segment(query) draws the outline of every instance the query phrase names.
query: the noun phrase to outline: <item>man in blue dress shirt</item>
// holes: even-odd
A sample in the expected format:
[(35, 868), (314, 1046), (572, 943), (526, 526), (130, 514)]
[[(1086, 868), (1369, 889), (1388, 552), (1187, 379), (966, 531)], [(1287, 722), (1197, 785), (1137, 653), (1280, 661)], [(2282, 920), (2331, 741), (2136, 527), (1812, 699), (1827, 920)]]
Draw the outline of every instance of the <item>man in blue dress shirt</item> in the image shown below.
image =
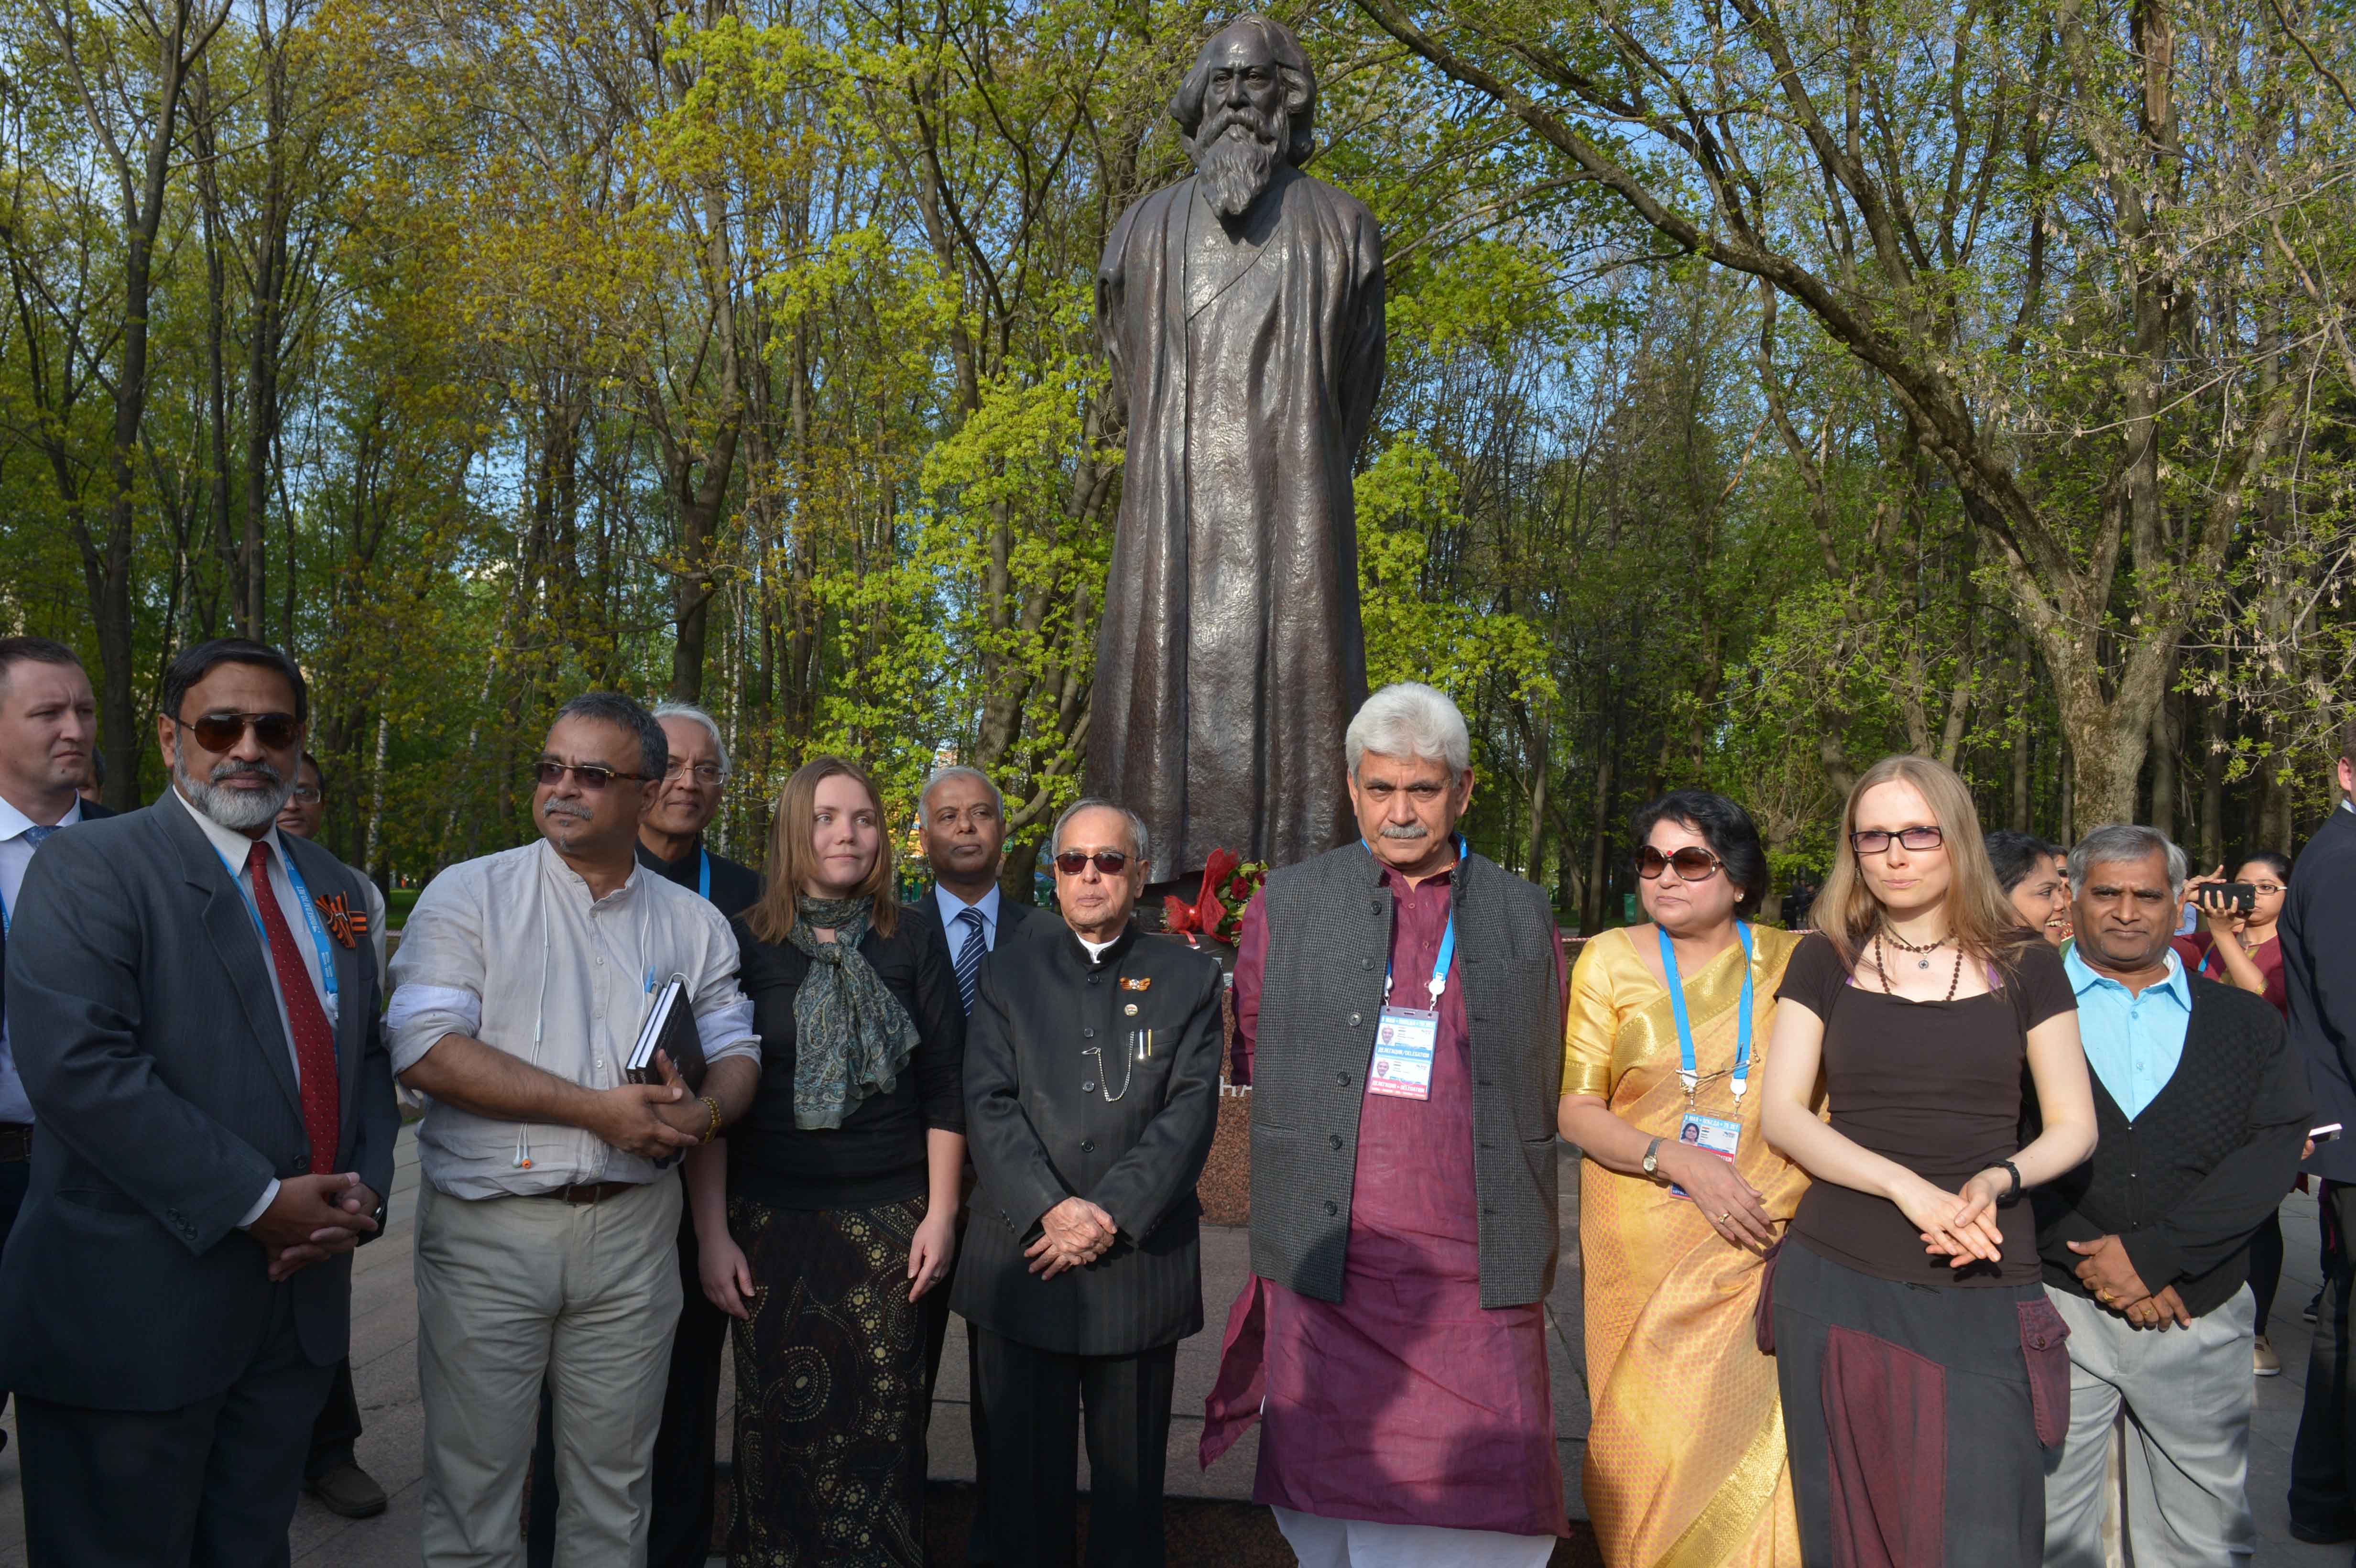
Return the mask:
[(2246, 1283), (2250, 1238), (2287, 1189), (2301, 1151), (2309, 1102), (2302, 1061), (2287, 1046), (2279, 1015), (2261, 997), (2188, 973), (2169, 945), (2188, 868), (2183, 851), (2153, 828), (2117, 825), (2086, 835), (2069, 855), (2075, 943), (2064, 964), (2077, 997), (2080, 1032), (2094, 1081), (2100, 1141), (2088, 1162), (2033, 1193), (2045, 1285), (2069, 1328), (2069, 1425), (2062, 1444), (2047, 1454), (2045, 1563), (2051, 1568), (2099, 1568), (2107, 1438), (2123, 1408), (2126, 1417), (2126, 1528), (2139, 1556), (2173, 1563), (2248, 1562), (2256, 1540), (2246, 1488), (2254, 1305)]

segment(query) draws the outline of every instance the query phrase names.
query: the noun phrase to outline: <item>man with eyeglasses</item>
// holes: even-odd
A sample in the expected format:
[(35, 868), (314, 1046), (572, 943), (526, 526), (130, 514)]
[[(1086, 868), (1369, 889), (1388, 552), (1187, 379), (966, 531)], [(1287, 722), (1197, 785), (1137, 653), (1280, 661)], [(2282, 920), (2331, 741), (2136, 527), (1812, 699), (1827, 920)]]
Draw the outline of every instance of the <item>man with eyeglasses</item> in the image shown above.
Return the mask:
[[(650, 1568), (700, 1568), (710, 1554), (715, 1515), (716, 1428), (721, 1367), (729, 1319), (705, 1298), (699, 1282), (699, 1256), (691, 1215), (683, 1213), (677, 1238), (682, 1300), (661, 1418), (654, 1446), (648, 1562)], [(637, 829), (637, 864), (706, 900), (732, 921), (757, 901), (763, 886), (760, 873), (708, 848), (703, 837), (723, 801), (732, 765), (717, 720), (700, 707), (665, 700), (650, 710), (665, 737), (668, 755), (660, 785)], [(556, 1479), (552, 1400), (545, 1386), (532, 1465), (527, 1557), (530, 1568), (550, 1568), (555, 1560), (555, 1524), (561, 1490)]]
[(1455, 831), (1474, 791), (1467, 725), (1453, 701), (1429, 685), (1400, 682), (1370, 696), (1345, 731), (1346, 781), (1360, 841), (1272, 873), (1247, 908), (1235, 977), (1237, 1078), (1252, 1083), (1251, 1276), (1231, 1311), (1219, 1376), (1207, 1405), (1202, 1462), (1209, 1465), (1256, 1420), (1262, 1423), (1254, 1500), (1269, 1505), (1302, 1563), (1537, 1568), (1568, 1530), (1553, 1427), (1544, 1310), (1558, 1244), (1557, 1117), (1563, 1078), (1563, 976), (1558, 936), (1545, 891), (1467, 849)]
[[(76, 789), (95, 755), (96, 709), (92, 686), (77, 656), (66, 645), (42, 637), (0, 637), (0, 1249), (4, 1246), (27, 1192), (34, 1115), (14, 1061), (5, 1014), (5, 965), (10, 912), (19, 901), (22, 880), (38, 845), (58, 831), (113, 814)], [(7, 1390), (0, 1384), (0, 1410), (6, 1408)]]
[(31, 1563), (284, 1563), (313, 1424), (348, 1343), (351, 1249), (381, 1228), (398, 1127), (373, 951), (327, 912), (362, 899), (356, 873), (273, 823), (293, 787), (307, 720), (307, 684), (290, 657), (261, 643), (222, 638), (185, 650), (165, 672), (156, 737), (172, 782), (150, 807), (57, 836), (33, 859), (12, 911), (7, 1007), (16, 1061), (36, 1115), (31, 1189), (0, 1268), (0, 1379), (17, 1390), (27, 1549)]
[(1079, 1420), (1084, 1403), (1091, 1485), (1088, 1563), (1157, 1568), (1165, 1559), (1162, 1501), (1177, 1342), (1203, 1326), (1196, 1187), (1215, 1131), (1221, 1037), (1221, 973), (1215, 959), (1172, 941), (1141, 937), (1130, 917), (1146, 876), (1146, 827), (1130, 811), (1093, 798), (1067, 807), (1051, 835), (1060, 922), (1037, 917), (1004, 930), (980, 971), (966, 1046), (969, 1142), (980, 1179), (952, 1302), (973, 1333), (978, 1424), (986, 1443), (980, 1530), (991, 1561), (1006, 1567), (1074, 1561)]
[[(370, 1518), (384, 1512), (390, 1502), (381, 1486), (357, 1463), (356, 1445), (364, 1431), (348, 1357), (337, 1365), (328, 1396), (318, 1415), (305, 1471), (305, 1490), (333, 1512), (350, 1519)], [(276, 819), (279, 831), (307, 840), (315, 838), (325, 816), (325, 775), (315, 756), (306, 750), (301, 753), (294, 787)], [(359, 912), (340, 911), (350, 928), (366, 928), (381, 974), (386, 958), (384, 896), (364, 872), (352, 868), (366, 896)]]
[[(669, 742), (656, 720), (626, 697), (593, 692), (563, 705), (531, 770), (541, 842), (450, 867), (428, 884), (404, 925), (388, 1025), (396, 1072), (430, 1102), (418, 1136), (422, 1181), (416, 1234), (420, 1386), (424, 1413), (423, 1559), (428, 1563), (522, 1564), (519, 1508), (541, 1382), (553, 1388), (560, 1563), (645, 1562), (653, 1450), (682, 1295), (676, 1249), (682, 1198), (667, 1168), (680, 1149), (708, 1141), (748, 1105), (758, 1077), (758, 1040), (736, 979), (738, 944), (718, 908), (637, 862), (639, 829), (665, 774)], [(631, 1083), (627, 1061), (652, 1001), (677, 978), (709, 1067), (693, 1090), (666, 1061), (655, 1084)]]

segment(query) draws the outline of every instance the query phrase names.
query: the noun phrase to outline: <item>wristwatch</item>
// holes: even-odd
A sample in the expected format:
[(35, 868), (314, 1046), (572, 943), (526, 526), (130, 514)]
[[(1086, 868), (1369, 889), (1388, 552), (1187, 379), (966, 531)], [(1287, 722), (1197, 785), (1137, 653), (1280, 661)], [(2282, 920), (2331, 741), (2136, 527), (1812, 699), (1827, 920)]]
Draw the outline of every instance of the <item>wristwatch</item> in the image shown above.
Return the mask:
[(1656, 1175), (1658, 1164), (1657, 1155), (1664, 1139), (1658, 1136), (1650, 1140), (1641, 1163), (1643, 1171), (1648, 1176)]
[(1997, 1206), (2006, 1207), (2017, 1202), (2022, 1194), (2022, 1181), (2021, 1175), (2017, 1166), (2011, 1159), (1997, 1161), (1997, 1167), (2007, 1171), (2010, 1175), (2011, 1184), (2009, 1191), (1997, 1200)]

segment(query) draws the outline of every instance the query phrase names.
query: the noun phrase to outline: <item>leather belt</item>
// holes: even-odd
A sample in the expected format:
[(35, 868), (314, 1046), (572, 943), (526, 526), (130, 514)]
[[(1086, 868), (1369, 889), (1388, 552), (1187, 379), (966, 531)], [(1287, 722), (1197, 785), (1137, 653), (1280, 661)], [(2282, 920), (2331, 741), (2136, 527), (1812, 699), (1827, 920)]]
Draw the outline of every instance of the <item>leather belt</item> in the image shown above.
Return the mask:
[(620, 1181), (575, 1184), (527, 1195), (531, 1197), (562, 1201), (573, 1205), (590, 1205), (638, 1189), (644, 1184)]
[(0, 1123), (0, 1163), (18, 1163), (29, 1161), (33, 1132), (31, 1124)]

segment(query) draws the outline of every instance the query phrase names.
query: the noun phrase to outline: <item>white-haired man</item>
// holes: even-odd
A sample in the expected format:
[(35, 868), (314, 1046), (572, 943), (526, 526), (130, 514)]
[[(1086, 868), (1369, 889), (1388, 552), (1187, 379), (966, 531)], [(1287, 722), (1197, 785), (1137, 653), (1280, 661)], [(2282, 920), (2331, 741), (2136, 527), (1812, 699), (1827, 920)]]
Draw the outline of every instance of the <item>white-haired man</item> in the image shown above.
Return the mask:
[(1074, 1561), (1078, 1425), (1085, 1403), (1091, 1484), (1089, 1568), (1160, 1568), (1165, 1558), (1162, 1503), (1177, 1342), (1203, 1326), (1196, 1187), (1215, 1131), (1221, 1037), (1221, 972), (1211, 957), (1176, 943), (1141, 938), (1130, 917), (1144, 880), (1147, 830), (1130, 812), (1098, 799), (1067, 807), (1052, 835), (1061, 922), (1038, 917), (1007, 932), (981, 972), (968, 1039), (965, 1076), (969, 1147), (980, 1178), (953, 1305), (972, 1328), (984, 1456), (981, 1532), (991, 1562), (1007, 1568)]
[(1247, 909), (1235, 978), (1237, 1075), (1253, 1083), (1251, 1277), (1233, 1310), (1202, 1445), (1207, 1466), (1256, 1418), (1263, 1421), (1256, 1488), (1304, 1565), (1415, 1563), (1538, 1568), (1566, 1529), (1545, 1349), (1544, 1303), (1555, 1269), (1558, 1238), (1556, 1115), (1561, 1079), (1562, 975), (1558, 937), (1544, 892), (1466, 848), (1454, 831), (1474, 788), (1467, 726), (1453, 702), (1431, 687), (1406, 682), (1375, 692), (1349, 724), (1344, 746), (1361, 841), (1273, 873)]

